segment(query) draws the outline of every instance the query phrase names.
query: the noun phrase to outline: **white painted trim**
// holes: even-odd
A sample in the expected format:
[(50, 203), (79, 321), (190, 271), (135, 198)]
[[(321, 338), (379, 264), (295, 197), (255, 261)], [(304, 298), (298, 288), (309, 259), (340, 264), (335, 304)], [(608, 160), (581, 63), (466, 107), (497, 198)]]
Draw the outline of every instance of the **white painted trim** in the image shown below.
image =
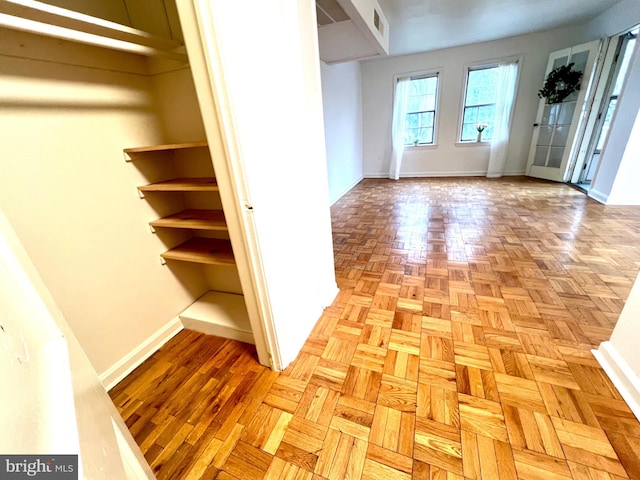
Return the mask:
[(608, 195), (601, 192), (593, 188), (590, 188), (587, 194), (588, 196), (589, 197), (603, 204), (607, 204), (608, 196)]
[[(428, 177), (432, 178), (441, 177), (466, 177), (470, 176), (481, 177), (486, 177), (487, 173), (486, 171), (457, 172), (453, 171), (448, 171), (446, 172), (421, 172), (405, 173), (400, 175), (401, 178), (423, 178)], [(388, 178), (388, 174), (384, 173), (372, 173), (370, 174), (364, 174), (363, 179), (368, 178)], [(524, 170), (516, 170), (512, 171), (504, 172), (502, 176), (521, 176), (525, 175)]]
[(340, 191), (340, 193), (330, 200), (330, 205), (334, 204), (347, 193), (365, 178), (361, 176), (356, 179), (356, 180)]
[[(444, 171), (442, 172), (407, 172), (400, 174), (400, 178), (443, 177), (452, 177), (475, 176), (479, 176), (483, 177), (486, 176), (487, 171)], [(364, 173), (364, 178), (388, 178), (388, 174), (384, 173), (374, 173), (368, 174)]]
[(609, 196), (606, 203), (607, 205), (626, 206), (636, 206), (640, 205), (640, 196), (636, 194), (637, 195), (621, 195), (623, 196), (611, 195)]
[(175, 317), (153, 335), (111, 367), (98, 376), (105, 389), (108, 391), (117, 385), (123, 379), (139, 366), (168, 341), (181, 331), (184, 328), (179, 317)]
[(601, 343), (597, 350), (592, 350), (593, 354), (622, 396), (636, 417), (640, 420), (640, 378), (636, 375), (628, 364), (617, 351), (610, 341), (606, 341)]

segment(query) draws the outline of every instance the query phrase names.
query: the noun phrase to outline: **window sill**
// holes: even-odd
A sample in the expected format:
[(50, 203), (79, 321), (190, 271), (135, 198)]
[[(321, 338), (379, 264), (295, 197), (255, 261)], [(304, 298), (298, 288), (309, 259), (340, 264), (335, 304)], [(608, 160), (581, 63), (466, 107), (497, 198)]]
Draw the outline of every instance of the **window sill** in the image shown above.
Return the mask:
[(454, 146), (459, 147), (490, 146), (491, 145), (491, 141), (483, 141), (479, 142), (475, 141), (468, 141), (466, 142), (456, 142)]
[(406, 152), (406, 150), (419, 149), (431, 149), (436, 148), (439, 146), (436, 144), (421, 144), (417, 145), (405, 145), (404, 148)]

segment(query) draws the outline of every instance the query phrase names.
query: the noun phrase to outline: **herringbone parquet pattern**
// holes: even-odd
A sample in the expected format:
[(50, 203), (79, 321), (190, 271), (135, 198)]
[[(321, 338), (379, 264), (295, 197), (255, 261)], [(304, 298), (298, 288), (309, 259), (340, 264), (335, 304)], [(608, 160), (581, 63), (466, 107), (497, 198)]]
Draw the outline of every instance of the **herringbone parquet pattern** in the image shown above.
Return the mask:
[[(567, 186), (513, 177), (501, 180), (469, 179), (364, 180), (332, 208), (336, 269), (341, 294), (323, 315), (296, 361), (281, 375), (258, 366), (251, 346), (183, 331), (110, 393), (159, 479), (212, 479), (499, 479), (592, 480), (640, 478), (640, 425), (589, 351), (609, 337), (640, 266), (640, 208), (602, 206)], [(295, 272), (303, 282), (304, 268)]]

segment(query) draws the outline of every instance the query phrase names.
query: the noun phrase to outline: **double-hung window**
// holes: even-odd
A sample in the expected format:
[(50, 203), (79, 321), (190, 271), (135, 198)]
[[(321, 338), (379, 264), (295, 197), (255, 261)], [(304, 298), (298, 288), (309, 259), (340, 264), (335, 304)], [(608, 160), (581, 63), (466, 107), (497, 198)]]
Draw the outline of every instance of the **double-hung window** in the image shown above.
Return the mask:
[(426, 145), (434, 143), (436, 122), (436, 110), (438, 83), (438, 73), (428, 75), (411, 77), (409, 83), (404, 131), (404, 145)]
[(464, 108), (462, 118), (460, 141), (465, 142), (477, 140), (479, 127), (482, 131), (482, 139), (486, 141), (491, 141), (493, 134), (493, 123), (495, 114), (498, 85), (498, 66), (482, 66), (468, 69), (464, 101)]

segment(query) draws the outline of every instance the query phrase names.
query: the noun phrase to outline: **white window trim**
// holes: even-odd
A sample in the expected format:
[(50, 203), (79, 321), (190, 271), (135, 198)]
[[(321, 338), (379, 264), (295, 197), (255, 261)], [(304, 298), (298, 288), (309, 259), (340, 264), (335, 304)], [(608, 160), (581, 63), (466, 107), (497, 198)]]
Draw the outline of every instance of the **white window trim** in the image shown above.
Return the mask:
[(433, 143), (429, 144), (409, 145), (405, 145), (405, 150), (418, 149), (433, 148), (438, 146), (439, 115), (441, 95), (441, 82), (444, 69), (442, 68), (435, 68), (433, 69), (408, 72), (395, 74), (393, 77), (392, 90), (392, 101), (391, 105), (393, 111), (393, 107), (395, 100), (395, 86), (400, 79), (403, 78), (417, 79), (430, 76), (437, 76), (436, 98), (435, 109), (433, 135)]
[(490, 59), (468, 63), (463, 65), (463, 81), (460, 93), (459, 110), (457, 125), (455, 146), (486, 146), (490, 144), (490, 141), (483, 141), (479, 142), (473, 141), (461, 141), (462, 129), (464, 114), (468, 76), (469, 70), (497, 67), (501, 64), (508, 63), (518, 63), (518, 69), (516, 81), (516, 99), (512, 108), (515, 108), (520, 77), (522, 71), (524, 54), (510, 56)]

